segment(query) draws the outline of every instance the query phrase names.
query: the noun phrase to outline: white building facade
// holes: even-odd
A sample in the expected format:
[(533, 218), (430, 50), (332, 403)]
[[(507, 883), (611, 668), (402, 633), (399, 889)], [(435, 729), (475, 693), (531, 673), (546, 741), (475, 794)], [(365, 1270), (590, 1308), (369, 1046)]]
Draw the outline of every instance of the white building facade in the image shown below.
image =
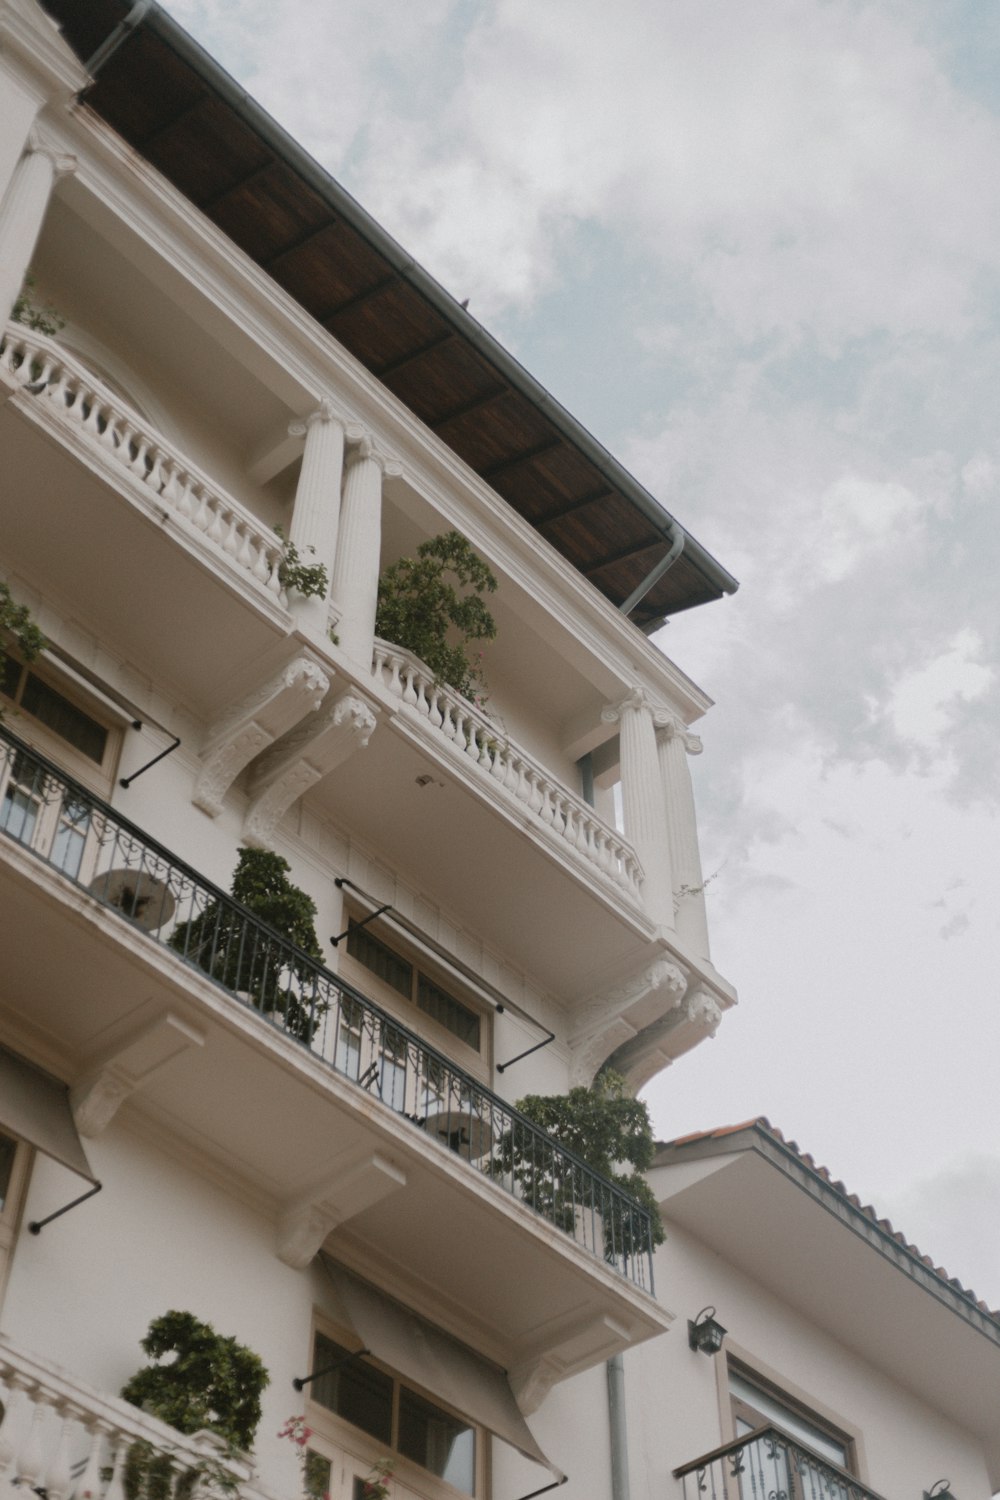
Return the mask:
[[(3, 688), (0, 862), (5, 961), (0, 1007), (0, 1375), (6, 1387), (0, 1465), (10, 1495), (121, 1497), (123, 1459), (140, 1440), (192, 1467), (211, 1460), (211, 1439), (178, 1435), (119, 1399), (151, 1319), (181, 1308), (258, 1352), (271, 1374), (252, 1465), (236, 1474), (242, 1493), (290, 1496), (302, 1488), (293, 1445), (276, 1433), (304, 1413), (330, 1500), (356, 1500), (374, 1463), (393, 1456), (392, 1497), (519, 1497), (569, 1476), (566, 1494), (623, 1497), (614, 1412), (628, 1419), (633, 1494), (681, 1493), (655, 1412), (658, 1359), (705, 1372), (676, 1329), (701, 1261), (651, 1253), (643, 1211), (517, 1114), (514, 1099), (588, 1083), (610, 1062), (635, 1088), (715, 1031), (735, 994), (709, 957), (689, 762), (709, 699), (644, 634), (670, 613), (717, 599), (736, 582), (239, 90), (156, 5), (0, 2), (0, 572), (49, 642), (34, 661), (9, 648)], [(386, 566), (449, 530), (464, 536), (498, 578), (485, 705), (442, 686), (416, 656), (374, 634), (378, 577)], [(293, 949), (227, 895), (241, 848), (276, 852), (316, 906), (321, 958)], [(318, 595), (298, 591), (286, 541), (325, 577)], [(626, 1397), (609, 1408), (607, 1362), (625, 1354)]]

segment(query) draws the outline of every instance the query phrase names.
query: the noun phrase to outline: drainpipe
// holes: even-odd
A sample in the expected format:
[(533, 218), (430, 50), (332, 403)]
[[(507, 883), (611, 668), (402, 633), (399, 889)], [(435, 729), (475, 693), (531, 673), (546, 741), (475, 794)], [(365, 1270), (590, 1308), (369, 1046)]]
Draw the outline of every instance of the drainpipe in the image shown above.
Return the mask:
[(611, 1471), (611, 1490), (612, 1500), (630, 1500), (623, 1354), (617, 1353), (606, 1364), (608, 1392)]
[(92, 81), (99, 70), (121, 46), (131, 33), (142, 21), (152, 5), (153, 0), (137, 0), (131, 9), (106, 38), (84, 65)]

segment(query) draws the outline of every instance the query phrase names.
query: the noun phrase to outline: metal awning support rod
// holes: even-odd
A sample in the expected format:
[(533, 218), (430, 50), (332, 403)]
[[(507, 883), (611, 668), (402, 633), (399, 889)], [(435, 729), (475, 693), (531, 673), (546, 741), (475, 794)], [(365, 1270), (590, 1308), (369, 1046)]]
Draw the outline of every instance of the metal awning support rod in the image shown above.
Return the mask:
[(120, 785), (127, 790), (132, 783), (161, 760), (170, 754), (180, 746), (182, 737), (176, 736), (172, 744), (168, 746), (130, 776), (120, 778)]
[(520, 1500), (535, 1500), (535, 1498), (563, 1485), (567, 1482), (569, 1476), (563, 1475), (561, 1478), (520, 1498)]
[(550, 1044), (555, 1038), (555, 1032), (549, 1031), (545, 1038), (504, 1063), (496, 1064), (496, 1072), (502, 1074), (511, 1066), (535, 1052)]
[(647, 576), (618, 608), (626, 618), (631, 612), (672, 567), (684, 549), (686, 534), (677, 522), (673, 522), (674, 533), (671, 545), (664, 557), (660, 559)]
[[(458, 959), (440, 949), (433, 939), (419, 930), (387, 903), (376, 910), (356, 925), (361, 925), (388, 911), (392, 913), (391, 919), (404, 931), (421, 943), (457, 973), (476, 987), (495, 1007), (498, 1014), (508, 1010), (544, 1033), (544, 1039), (505, 1063), (497, 1065), (497, 1071), (501, 1073), (518, 1061), (552, 1042), (556, 1035), (535, 1018), (513, 1003)], [(338, 890), (348, 886), (366, 901), (374, 904), (374, 899), (348, 877), (337, 877), (334, 883)], [(338, 940), (331, 939), (336, 947)]]
[(369, 1355), (371, 1351), (367, 1348), (363, 1348), (350, 1353), (333, 1363), (302, 1378), (296, 1377), (292, 1380), (293, 1388), (297, 1391), (301, 1391), (314, 1380), (337, 1371), (353, 1360)]
[(338, 947), (340, 942), (349, 935), (351, 927), (358, 928), (363, 927), (387, 911), (391, 910), (391, 904), (387, 903), (359, 921), (354, 922), (338, 936), (331, 936), (329, 941), (334, 947)]
[(45, 1226), (95, 1195), (102, 1190), (102, 1183), (96, 1183), (88, 1191), (40, 1221), (30, 1221), (27, 1227), (31, 1235), (38, 1235)]

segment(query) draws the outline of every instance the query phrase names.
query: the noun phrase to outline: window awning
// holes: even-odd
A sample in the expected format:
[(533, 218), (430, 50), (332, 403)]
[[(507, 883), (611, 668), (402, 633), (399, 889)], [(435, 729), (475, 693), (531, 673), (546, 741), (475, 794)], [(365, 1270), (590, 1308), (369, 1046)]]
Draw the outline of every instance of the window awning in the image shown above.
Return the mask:
[(560, 1483), (565, 1476), (546, 1456), (534, 1438), (516, 1402), (504, 1371), (386, 1295), (322, 1255), (323, 1261), (333, 1285), (342, 1318), (372, 1354), (403, 1377), (428, 1391), (504, 1441), (525, 1457), (546, 1467)]
[(89, 1164), (72, 1117), (67, 1086), (8, 1049), (0, 1047), (0, 1129), (27, 1142), (98, 1188), (100, 1184)]

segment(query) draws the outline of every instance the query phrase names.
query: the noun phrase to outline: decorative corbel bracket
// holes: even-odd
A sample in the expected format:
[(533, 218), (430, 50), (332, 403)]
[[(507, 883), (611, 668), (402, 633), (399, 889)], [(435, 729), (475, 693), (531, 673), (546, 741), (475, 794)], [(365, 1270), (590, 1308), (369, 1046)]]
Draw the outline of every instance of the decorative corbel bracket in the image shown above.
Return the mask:
[(225, 794), (246, 765), (320, 706), (330, 687), (330, 679), (317, 663), (308, 656), (299, 655), (264, 684), (218, 719), (208, 732), (193, 796), (194, 804), (213, 818), (220, 813)]
[(624, 1076), (631, 1090), (636, 1093), (653, 1077), (675, 1059), (705, 1039), (715, 1035), (724, 1010), (716, 997), (706, 988), (699, 987), (694, 989), (668, 1014), (639, 1031), (610, 1054), (607, 1060), (610, 1067)]
[(671, 960), (662, 956), (615, 989), (593, 995), (580, 1006), (578, 1024), (570, 1040), (571, 1056), (571, 1080), (573, 1084), (589, 1085), (601, 1067), (643, 1030), (672, 1012), (681, 1004), (688, 982), (684, 972)]
[(544, 1344), (536, 1346), (537, 1352), (523, 1357), (508, 1372), (511, 1386), (521, 1412), (528, 1416), (541, 1405), (552, 1386), (577, 1372), (609, 1358), (627, 1348), (633, 1341), (632, 1330), (605, 1314), (594, 1317), (569, 1317), (559, 1324), (546, 1326)]
[(359, 1158), (353, 1154), (344, 1160), (335, 1176), (324, 1179), (323, 1183), (284, 1208), (278, 1219), (276, 1247), (278, 1256), (285, 1264), (301, 1270), (311, 1262), (330, 1233), (342, 1223), (367, 1209), (389, 1194), (406, 1186), (407, 1178), (401, 1169), (378, 1152), (368, 1152)]
[(358, 750), (366, 747), (377, 723), (377, 711), (357, 693), (349, 690), (345, 692), (330, 705), (324, 704), (316, 718), (295, 728), (260, 758), (250, 786), (250, 801), (244, 825), (244, 842), (254, 847), (272, 849), (277, 825), (288, 808), (312, 786), (336, 769)]
[(70, 1089), (70, 1102), (75, 1123), (80, 1134), (87, 1137), (96, 1137), (106, 1129), (124, 1101), (156, 1072), (186, 1050), (204, 1045), (205, 1034), (169, 1011), (164, 1013), (90, 1062), (81, 1077)]

